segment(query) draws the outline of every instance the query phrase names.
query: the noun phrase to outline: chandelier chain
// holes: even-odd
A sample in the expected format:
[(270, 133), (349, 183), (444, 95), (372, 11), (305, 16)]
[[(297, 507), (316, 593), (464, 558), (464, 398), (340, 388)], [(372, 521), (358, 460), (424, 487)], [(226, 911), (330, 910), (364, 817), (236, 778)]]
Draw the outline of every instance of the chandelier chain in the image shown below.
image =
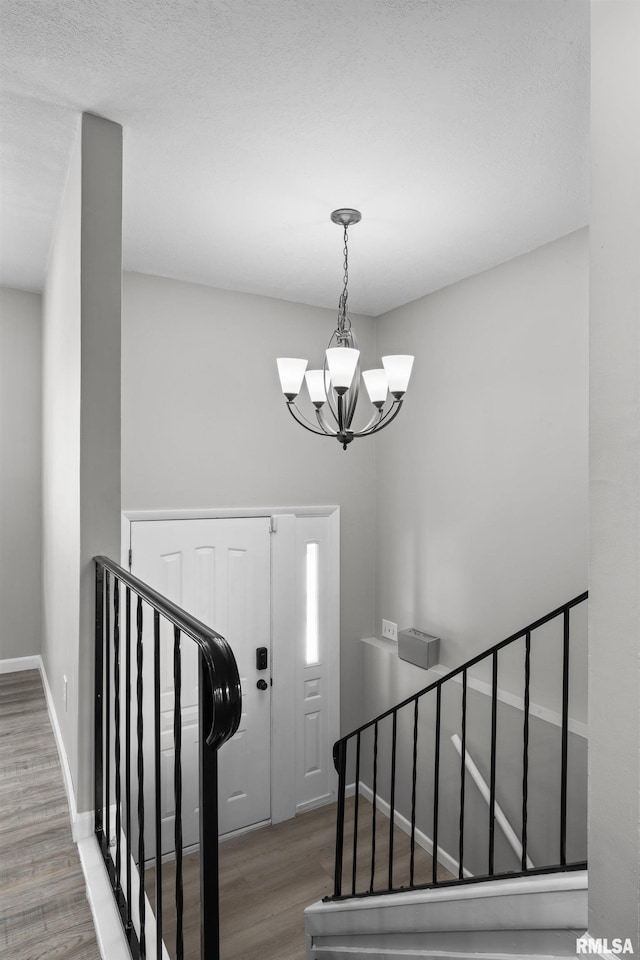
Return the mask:
[(351, 323), (347, 311), (348, 289), (348, 227), (345, 223), (344, 230), (344, 243), (343, 252), (344, 256), (343, 263), (343, 289), (339, 303), (338, 326), (337, 333), (340, 340), (351, 330)]

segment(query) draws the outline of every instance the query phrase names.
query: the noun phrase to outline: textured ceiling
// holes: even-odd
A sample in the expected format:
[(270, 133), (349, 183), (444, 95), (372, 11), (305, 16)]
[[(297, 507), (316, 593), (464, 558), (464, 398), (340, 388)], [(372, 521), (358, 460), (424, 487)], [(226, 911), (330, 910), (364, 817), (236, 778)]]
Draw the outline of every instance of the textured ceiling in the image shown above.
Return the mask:
[(589, 0), (32, 0), (2, 0), (0, 11), (1, 152), (0, 157), (0, 284), (41, 290), (54, 226), (81, 111), (94, 112), (124, 127), (124, 268), (326, 306), (336, 306), (341, 282), (341, 234), (328, 215), (335, 206), (357, 206), (363, 221), (351, 229), (349, 302), (354, 312), (375, 315), (541, 245), (588, 223)]

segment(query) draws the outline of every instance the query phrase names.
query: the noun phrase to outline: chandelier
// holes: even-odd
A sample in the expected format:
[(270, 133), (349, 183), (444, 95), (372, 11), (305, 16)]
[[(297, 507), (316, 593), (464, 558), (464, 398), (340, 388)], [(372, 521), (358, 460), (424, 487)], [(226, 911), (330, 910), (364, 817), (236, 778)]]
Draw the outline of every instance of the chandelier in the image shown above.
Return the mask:
[[(339, 301), (337, 326), (331, 337), (326, 351), (323, 369), (307, 370), (308, 360), (297, 358), (278, 358), (277, 363), (281, 386), (290, 413), (301, 426), (317, 435), (335, 437), (345, 450), (354, 439), (375, 434), (392, 422), (400, 411), (410, 378), (414, 357), (409, 355), (395, 355), (382, 357), (382, 368), (360, 371), (360, 353), (347, 310), (348, 290), (348, 227), (361, 221), (361, 213), (355, 209), (342, 208), (331, 212), (331, 221), (343, 227), (344, 234), (343, 288)], [(374, 410), (363, 429), (353, 430), (352, 426), (359, 395), (361, 377)], [(304, 380), (315, 415), (315, 423), (302, 413), (296, 403)]]

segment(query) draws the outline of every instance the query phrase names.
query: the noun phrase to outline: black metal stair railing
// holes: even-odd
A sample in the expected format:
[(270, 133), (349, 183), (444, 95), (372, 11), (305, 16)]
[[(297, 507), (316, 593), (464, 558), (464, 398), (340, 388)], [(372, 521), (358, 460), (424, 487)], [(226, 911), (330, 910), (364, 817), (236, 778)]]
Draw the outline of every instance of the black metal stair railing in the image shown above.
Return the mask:
[[(584, 846), (573, 838), (573, 844), (584, 856), (568, 857), (570, 656), (572, 612), (588, 599), (584, 593), (475, 657), (337, 741), (334, 747), (334, 763), (338, 774), (337, 819), (334, 889), (332, 899), (381, 894), (509, 876), (518, 876), (586, 868), (586, 828)], [(553, 740), (544, 747), (553, 760), (540, 763), (540, 742), (531, 757), (532, 726), (541, 711), (532, 712), (531, 685), (536, 649), (532, 639), (540, 629), (555, 630), (561, 681), (558, 685), (557, 725), (541, 724), (553, 732)], [(511, 813), (517, 816), (520, 828), (516, 854), (501, 845), (501, 866), (496, 862), (498, 795), (503, 773), (509, 780)], [(483, 759), (488, 781), (488, 811), (479, 817), (480, 795), (471, 797), (467, 767), (471, 737), (484, 746)], [(522, 720), (515, 724), (514, 696), (504, 698), (499, 687), (500, 658), (511, 657), (511, 667), (516, 655), (522, 659)], [(460, 745), (460, 761), (443, 761), (444, 727), (453, 731)], [(458, 861), (448, 855), (449, 875), (445, 876), (437, 860), (444, 828)], [(539, 863), (534, 867), (530, 859), (531, 821), (535, 813), (536, 839), (542, 839)], [(499, 746), (508, 740), (516, 745), (518, 757), (504, 763)], [(431, 862), (424, 858), (419, 877), (417, 861), (419, 833), (424, 847), (431, 848)], [(474, 845), (476, 865), (472, 876), (467, 868), (468, 847)], [(535, 798), (542, 810), (532, 810), (532, 765), (536, 768)], [(555, 783), (539, 783), (542, 766), (546, 778), (552, 766)], [(543, 688), (553, 686), (551, 676), (537, 676)], [(400, 838), (406, 847), (402, 863), (396, 853)], [(472, 824), (467, 809), (472, 799), (476, 805)], [(477, 683), (477, 672), (483, 670), (488, 682)], [(478, 698), (470, 719), (470, 696)], [(354, 799), (347, 813), (348, 785)], [(499, 736), (499, 711), (504, 722)], [(477, 867), (479, 855), (485, 865)]]
[[(163, 960), (163, 901), (167, 906), (167, 891), (163, 899), (161, 728), (161, 620), (173, 626), (173, 775), (175, 883), (172, 900), (175, 913), (175, 943), (166, 944), (175, 960), (184, 959), (183, 914), (182, 730), (182, 641), (198, 645), (199, 828), (201, 929), (201, 960), (219, 960), (219, 920), (217, 750), (237, 731), (241, 714), (241, 686), (235, 658), (225, 639), (106, 557), (95, 557), (95, 711), (94, 750), (95, 832), (101, 849), (133, 960)], [(145, 883), (145, 801), (151, 779), (153, 786), (155, 896), (153, 904), (155, 939), (153, 954), (149, 951)], [(153, 685), (153, 730), (145, 730), (144, 690), (145, 674)], [(153, 615), (153, 644), (144, 642), (145, 611)], [(145, 756), (153, 756), (152, 778), (145, 773)], [(131, 675), (135, 654), (135, 689)]]

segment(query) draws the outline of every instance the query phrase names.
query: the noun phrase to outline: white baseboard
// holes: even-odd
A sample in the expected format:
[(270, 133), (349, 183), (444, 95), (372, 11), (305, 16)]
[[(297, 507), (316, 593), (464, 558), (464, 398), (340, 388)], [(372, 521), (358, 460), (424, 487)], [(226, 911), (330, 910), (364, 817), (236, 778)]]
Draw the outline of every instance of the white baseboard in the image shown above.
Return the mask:
[(94, 835), (94, 811), (86, 811), (84, 812), (75, 814), (75, 818), (72, 822), (72, 833), (74, 842), (78, 843), (82, 840)]
[(0, 660), (0, 674), (6, 674), (30, 670), (41, 670), (42, 659), (39, 655), (38, 655)]
[(91, 909), (99, 948), (103, 960), (132, 960), (119, 913), (115, 903), (108, 876), (97, 839), (94, 835), (80, 839), (77, 845), (85, 880), (87, 896)]
[(330, 794), (307, 801), (301, 803), (296, 806), (296, 816), (313, 810), (329, 804), (335, 802), (336, 798), (335, 793), (331, 792)]
[[(555, 726), (562, 727), (562, 715), (556, 711), (532, 702), (529, 705), (529, 714)], [(509, 705), (524, 713), (524, 699), (498, 687), (497, 694), (498, 701)], [(588, 724), (584, 722), (569, 717), (568, 724), (569, 731), (588, 741)], [(485, 695), (485, 696), (492, 697), (492, 685), (469, 676), (467, 680), (467, 687)], [(452, 669), (441, 664), (437, 664), (430, 668), (439, 678), (447, 677)], [(458, 674), (450, 679), (461, 686), (462, 682), (462, 675)]]
[[(457, 861), (440, 846), (438, 848), (437, 861), (456, 877), (458, 876), (459, 865)], [(430, 855), (433, 856), (433, 842), (424, 832), (416, 828), (414, 834), (415, 842)], [(394, 814), (394, 824), (407, 835), (411, 837), (411, 822), (395, 809)], [(390, 804), (377, 795), (376, 800), (376, 807), (388, 820), (390, 817)], [(373, 803), (373, 791), (365, 783), (359, 782), (359, 793), (369, 801)], [(355, 783), (346, 785), (345, 796), (349, 797), (355, 795)], [(463, 868), (463, 877), (472, 877), (473, 875), (467, 868)]]
[[(111, 884), (97, 838), (93, 836), (79, 841), (78, 846), (87, 888), (87, 897), (91, 906), (98, 943), (103, 960), (132, 960), (119, 912), (112, 893)], [(128, 852), (125, 834), (121, 831), (121, 863), (120, 880), (122, 889), (126, 891), (126, 857), (130, 855), (131, 880), (131, 917), (134, 929), (139, 936), (140, 928), (139, 900), (140, 886), (138, 866)], [(158, 952), (153, 907), (145, 891), (145, 910), (146, 956), (155, 958)], [(163, 960), (171, 960), (163, 941), (161, 953)]]

